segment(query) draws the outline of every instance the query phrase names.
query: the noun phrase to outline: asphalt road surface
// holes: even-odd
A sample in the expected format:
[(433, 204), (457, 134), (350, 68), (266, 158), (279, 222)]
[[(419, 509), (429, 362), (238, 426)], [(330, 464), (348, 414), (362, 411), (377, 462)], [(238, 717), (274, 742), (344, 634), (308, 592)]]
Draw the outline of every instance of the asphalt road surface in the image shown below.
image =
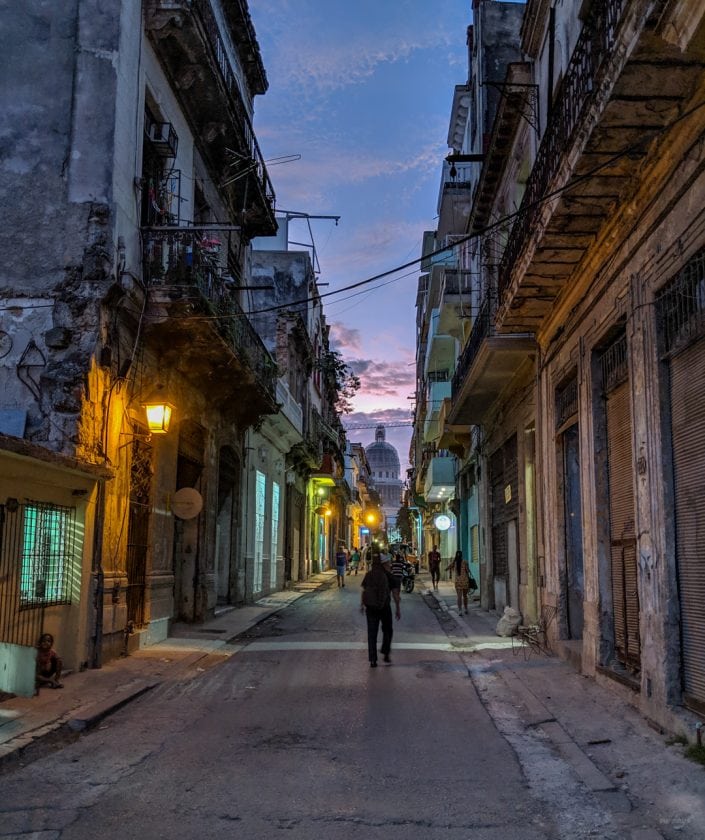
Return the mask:
[[(550, 758), (544, 762), (545, 785), (526, 775), (506, 731), (512, 722), (497, 727), (469, 677), (466, 657), (451, 649), (443, 618), (419, 592), (403, 596), (401, 622), (396, 622), (391, 664), (370, 669), (367, 661), (365, 620), (359, 609), (359, 578), (352, 577), (344, 590), (333, 586), (305, 596), (234, 643), (240, 650), (225, 662), (181, 683), (167, 682), (107, 719), (98, 729), (59, 750), (0, 778), (0, 837), (76, 840), (103, 838), (185, 838), (237, 837), (247, 840), (365, 838), (369, 840), (534, 840), (538, 838), (621, 837), (597, 820), (560, 771), (552, 775)], [(542, 764), (541, 755), (527, 759)]]

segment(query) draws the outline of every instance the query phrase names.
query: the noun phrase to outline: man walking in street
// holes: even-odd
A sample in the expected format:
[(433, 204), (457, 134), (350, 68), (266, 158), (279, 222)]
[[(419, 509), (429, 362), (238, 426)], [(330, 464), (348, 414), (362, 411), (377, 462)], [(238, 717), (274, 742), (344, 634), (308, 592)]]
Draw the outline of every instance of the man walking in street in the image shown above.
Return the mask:
[(380, 622), (382, 626), (382, 643), (380, 651), (386, 664), (391, 664), (390, 654), (393, 631), (393, 623), (391, 605), (391, 599), (394, 599), (396, 620), (400, 620), (400, 596), (398, 586), (388, 567), (388, 563), (383, 564), (379, 551), (373, 550), (370, 554), (370, 569), (365, 575), (361, 584), (362, 589), (360, 609), (366, 611), (368, 635), (368, 652), (370, 667), (377, 668), (377, 641)]
[(437, 591), (438, 589), (438, 583), (440, 579), (440, 572), (441, 556), (437, 549), (437, 545), (433, 545), (432, 551), (428, 552), (428, 563), (432, 581), (433, 589)]
[(336, 566), (337, 582), (338, 588), (345, 588), (345, 575), (347, 564), (347, 554), (343, 545), (341, 545), (336, 553)]

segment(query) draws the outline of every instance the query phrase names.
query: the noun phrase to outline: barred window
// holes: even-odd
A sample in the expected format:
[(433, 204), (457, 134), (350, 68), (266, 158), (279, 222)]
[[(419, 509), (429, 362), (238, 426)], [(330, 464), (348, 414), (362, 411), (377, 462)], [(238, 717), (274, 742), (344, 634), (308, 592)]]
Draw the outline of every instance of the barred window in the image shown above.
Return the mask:
[(28, 502), (24, 506), (21, 565), (20, 602), (23, 607), (70, 603), (71, 593), (71, 575), (74, 552), (75, 526), (75, 508), (35, 502)]

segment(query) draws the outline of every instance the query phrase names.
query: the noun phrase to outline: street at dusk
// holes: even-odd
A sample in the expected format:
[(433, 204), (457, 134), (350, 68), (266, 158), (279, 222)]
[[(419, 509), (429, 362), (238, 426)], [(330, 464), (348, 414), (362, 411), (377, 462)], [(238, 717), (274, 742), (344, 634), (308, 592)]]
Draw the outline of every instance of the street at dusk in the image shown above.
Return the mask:
[[(317, 590), (227, 642), (229, 657), (213, 665), (213, 655), (173, 674), (163, 662), (159, 685), (60, 750), (0, 776), (0, 836), (9, 838), (238, 837), (266, 840), (279, 834), (302, 839), (321, 832), (332, 838), (467, 838), (527, 840), (594, 837), (633, 840), (660, 837), (705, 838), (704, 779), (690, 779), (674, 797), (673, 786), (688, 764), (628, 708), (610, 701), (606, 691), (580, 689), (580, 678), (561, 662), (514, 655), (510, 643), (502, 647), (478, 609), (468, 619), (456, 617), (441, 596), (451, 596), (451, 584), (442, 584), (440, 599), (417, 592), (402, 597), (402, 618), (395, 626), (391, 665), (370, 670), (365, 657), (364, 618), (358, 610), (360, 577), (351, 577), (343, 590), (330, 578)], [(576, 720), (569, 709), (576, 692), (582, 692), (588, 719)]]
[(297, 837), (513, 840), (705, 840), (705, 246), (705, 4), (700, 0), (76, 0), (0, 0), (0, 33), (4, 62), (0, 172), (0, 839)]

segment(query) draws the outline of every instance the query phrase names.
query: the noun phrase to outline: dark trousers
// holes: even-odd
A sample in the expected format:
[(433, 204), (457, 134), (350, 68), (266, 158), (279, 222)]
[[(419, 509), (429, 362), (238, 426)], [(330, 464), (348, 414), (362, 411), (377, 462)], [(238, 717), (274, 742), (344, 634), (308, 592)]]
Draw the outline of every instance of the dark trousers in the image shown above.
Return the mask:
[(432, 580), (432, 585), (438, 583), (440, 579), (440, 567), (430, 567), (430, 572)]
[(391, 644), (393, 633), (393, 625), (391, 604), (388, 604), (381, 609), (366, 607), (367, 624), (368, 632), (368, 654), (370, 662), (377, 662), (377, 641), (380, 622), (382, 627), (382, 637), (381, 654), (388, 655), (391, 650)]

